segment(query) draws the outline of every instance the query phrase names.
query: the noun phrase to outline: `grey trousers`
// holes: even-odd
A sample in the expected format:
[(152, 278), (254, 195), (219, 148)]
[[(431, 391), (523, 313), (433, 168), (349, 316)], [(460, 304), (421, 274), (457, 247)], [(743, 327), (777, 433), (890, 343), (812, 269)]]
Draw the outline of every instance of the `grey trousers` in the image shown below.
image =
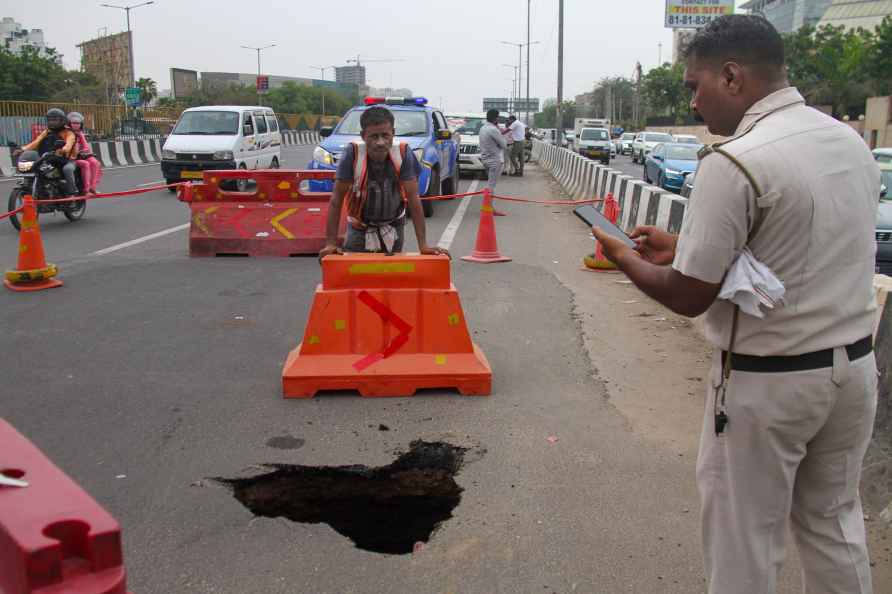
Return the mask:
[(525, 141), (516, 141), (511, 146), (512, 149), (511, 154), (511, 159), (514, 170), (514, 173), (522, 174), (524, 170), (524, 157)]
[(492, 192), (494, 192), (502, 171), (503, 166), (500, 161), (485, 161), (484, 163), (487, 173), (487, 188)]
[(859, 488), (862, 461), (871, 437), (877, 401), (877, 371), (874, 353), (850, 362), (843, 347), (834, 350), (834, 367), (789, 373), (760, 373), (731, 371), (726, 402), (729, 425), (719, 437), (714, 432), (714, 388), (722, 377), (719, 352), (713, 362), (697, 466), (697, 481), (702, 501), (702, 537), (709, 594), (774, 594), (784, 555), (786, 528), (790, 524), (801, 555), (803, 590), (809, 594), (869, 594), (873, 592)]

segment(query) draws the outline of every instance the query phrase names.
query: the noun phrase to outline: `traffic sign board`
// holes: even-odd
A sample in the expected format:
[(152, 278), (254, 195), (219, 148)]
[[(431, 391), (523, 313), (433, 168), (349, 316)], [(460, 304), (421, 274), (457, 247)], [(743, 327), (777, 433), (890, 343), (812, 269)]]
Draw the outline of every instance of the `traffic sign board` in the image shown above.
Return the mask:
[(140, 105), (141, 101), (141, 89), (137, 87), (128, 87), (125, 92), (125, 101), (128, 105), (132, 107), (136, 107)]
[(266, 92), (269, 88), (269, 76), (263, 75), (258, 75), (256, 78), (256, 88), (258, 92)]

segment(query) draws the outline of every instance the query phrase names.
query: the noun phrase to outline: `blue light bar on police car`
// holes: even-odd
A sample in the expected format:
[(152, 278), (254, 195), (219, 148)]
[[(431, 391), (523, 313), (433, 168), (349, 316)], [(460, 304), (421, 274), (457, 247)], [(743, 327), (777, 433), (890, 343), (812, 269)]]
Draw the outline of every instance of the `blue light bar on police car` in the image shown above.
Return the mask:
[(402, 97), (366, 97), (364, 100), (364, 104), (369, 106), (378, 104), (401, 105), (408, 105), (425, 106), (429, 101), (423, 97), (412, 97), (408, 98)]

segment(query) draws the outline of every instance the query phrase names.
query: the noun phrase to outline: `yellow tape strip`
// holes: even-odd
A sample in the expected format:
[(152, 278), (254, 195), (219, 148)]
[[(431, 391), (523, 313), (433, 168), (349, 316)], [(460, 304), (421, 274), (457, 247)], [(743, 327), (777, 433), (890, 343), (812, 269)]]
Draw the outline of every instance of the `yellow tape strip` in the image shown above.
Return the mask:
[(354, 275), (375, 274), (398, 273), (411, 273), (415, 272), (415, 268), (414, 263), (408, 262), (397, 262), (393, 263), (378, 263), (356, 264), (351, 265), (349, 269), (349, 274)]
[(219, 207), (215, 206), (207, 208), (203, 211), (196, 213), (194, 217), (193, 216), (193, 221), (197, 227), (203, 231), (205, 235), (210, 236), (211, 234), (209, 230), (204, 223), (203, 216), (201, 215), (206, 215), (211, 214), (219, 209)]
[(272, 218), (270, 222), (273, 228), (275, 229), (283, 236), (287, 239), (293, 239), (296, 237), (287, 229), (278, 223), (300, 210), (297, 208), (292, 208), (287, 210)]
[(447, 359), (445, 355), (436, 355), (435, 358), (435, 364), (438, 365), (446, 365), (447, 361)]

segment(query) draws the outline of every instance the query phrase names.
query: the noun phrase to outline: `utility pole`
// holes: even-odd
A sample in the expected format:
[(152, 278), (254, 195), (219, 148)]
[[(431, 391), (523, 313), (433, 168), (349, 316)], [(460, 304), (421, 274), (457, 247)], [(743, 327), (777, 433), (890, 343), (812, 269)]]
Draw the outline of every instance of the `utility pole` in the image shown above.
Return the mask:
[(662, 42), (658, 43), (658, 62), (657, 67), (661, 67), (662, 65)]
[[(516, 46), (518, 49), (518, 56), (516, 81), (516, 92), (515, 97), (517, 101), (521, 95), (522, 81), (522, 68), (523, 64), (522, 59), (522, 48), (526, 45), (528, 52), (528, 58), (529, 56), (529, 46), (532, 44), (536, 44), (540, 43), (539, 41), (531, 42), (528, 40), (527, 42), (517, 43), (518, 42), (500, 41), (500, 43), (507, 45)], [(527, 84), (527, 88), (529, 88), (529, 72), (528, 70)]]
[(154, 4), (154, 0), (151, 0), (133, 5), (125, 6), (106, 4), (101, 4), (102, 7), (114, 8), (124, 10), (126, 14), (126, 18), (129, 50), (129, 63), (131, 78), (131, 86), (135, 86), (136, 77), (135, 72), (133, 48), (133, 42), (130, 21), (130, 11), (143, 6)]
[(526, 99), (525, 122), (528, 127), (530, 124), (530, 44), (530, 10), (531, 0), (528, 0), (527, 21), (527, 42), (526, 40), (527, 58), (526, 85)]
[[(312, 69), (319, 70), (321, 74), (322, 81), (325, 82), (325, 70), (330, 69), (334, 72), (335, 66), (318, 67), (316, 66), (308, 66)], [(323, 86), (321, 90), (322, 104), (322, 117), (325, 118), (325, 87)]]
[[(241, 48), (246, 49), (253, 50), (257, 52), (257, 73), (258, 79), (261, 75), (261, 52), (262, 50), (271, 48), (276, 46), (276, 44), (271, 44), (266, 46), (260, 47), (245, 46), (241, 46)], [(257, 97), (258, 105), (262, 105), (261, 100), (261, 95), (259, 87), (257, 90)]]
[(558, 51), (558, 70), (556, 118), (556, 125), (557, 131), (556, 138), (557, 146), (561, 147), (564, 134), (562, 123), (561, 105), (563, 98), (562, 83), (563, 85), (563, 56), (564, 10), (564, 0), (559, 0), (559, 28)]

